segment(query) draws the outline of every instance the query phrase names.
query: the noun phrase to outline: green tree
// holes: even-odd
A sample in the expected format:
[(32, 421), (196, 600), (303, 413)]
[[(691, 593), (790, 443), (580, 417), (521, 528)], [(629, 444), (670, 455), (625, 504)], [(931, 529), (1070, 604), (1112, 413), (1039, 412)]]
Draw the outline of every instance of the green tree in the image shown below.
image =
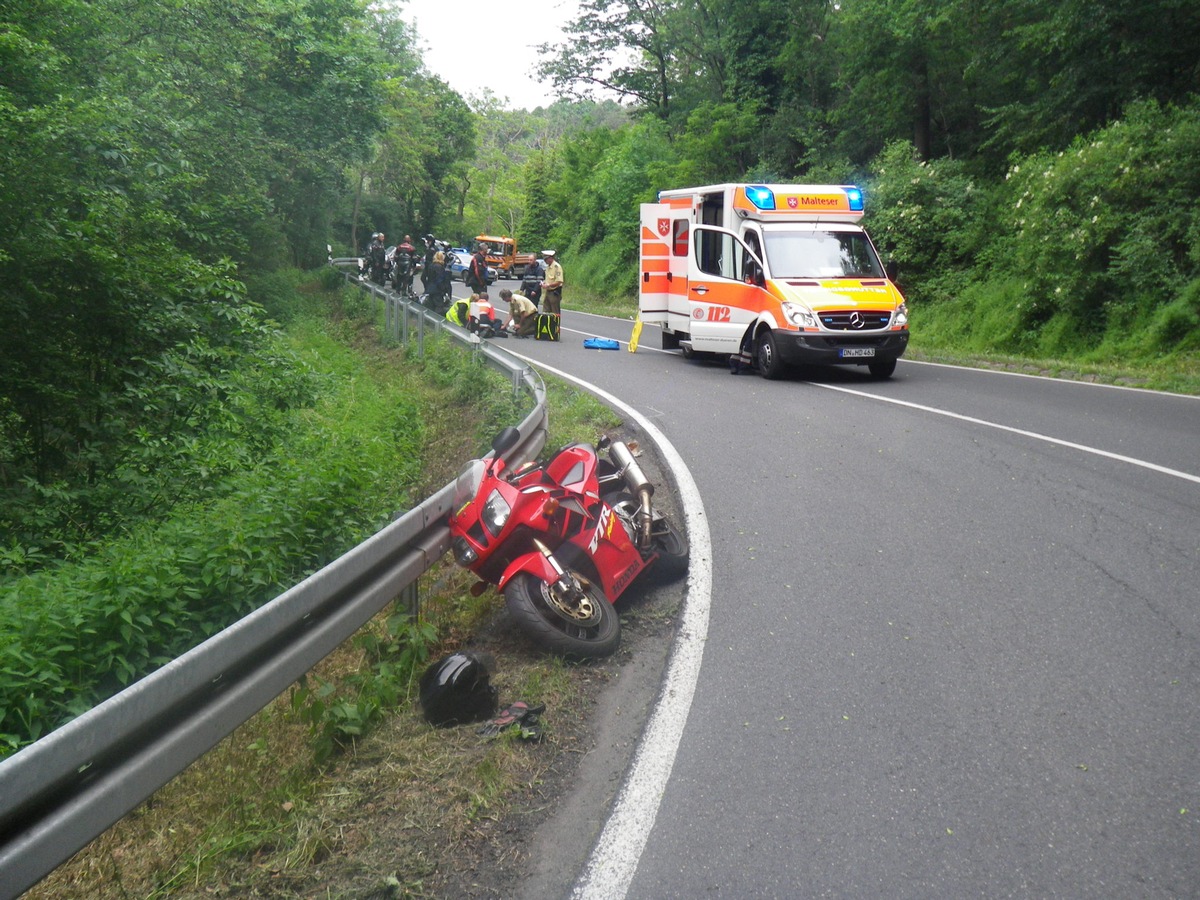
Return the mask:
[(1067, 0), (1052, 5), (1030, 0), (1010, 0), (1002, 4), (978, 7), (976, 14), (987, 41), (977, 43), (977, 62), (970, 77), (984, 83), (980, 104), (990, 113), (991, 143), (1000, 159), (1014, 150), (1025, 152), (1066, 147), (1074, 137), (1117, 119), (1129, 103), (1142, 97), (1164, 103), (1183, 102), (1200, 87), (1200, 59), (1194, 49), (1200, 45), (1200, 6), (1191, 0)]
[(518, 246), (526, 252), (537, 252), (546, 246), (554, 223), (554, 212), (548, 194), (549, 173), (547, 167), (545, 151), (539, 151), (530, 156), (524, 171), (524, 208), (520, 226), (517, 231)]
[(674, 4), (666, 0), (581, 0), (579, 16), (564, 28), (566, 38), (560, 45), (546, 44), (539, 47), (540, 62), (537, 68), (540, 77), (551, 81), (557, 91), (565, 97), (591, 100), (597, 90), (632, 99), (662, 118), (670, 116), (674, 84), (674, 57), (669, 19), (674, 14)]
[[(137, 506), (169, 502), (180, 495), (166, 487), (201, 434), (237, 426), (237, 357), (261, 350), (270, 333), (261, 309), (247, 297), (237, 269), (289, 260), (324, 257), (321, 211), (343, 190), (339, 174), (348, 161), (365, 151), (378, 120), (370, 99), (377, 59), (361, 6), (351, 0), (247, 0), (144, 4), (120, 0), (21, 0), (0, 6), (0, 314), (7, 322), (0, 339), (0, 483), (6, 523), (11, 512), (44, 541), (83, 540)], [(40, 523), (21, 511), (51, 498), (59, 511)]]

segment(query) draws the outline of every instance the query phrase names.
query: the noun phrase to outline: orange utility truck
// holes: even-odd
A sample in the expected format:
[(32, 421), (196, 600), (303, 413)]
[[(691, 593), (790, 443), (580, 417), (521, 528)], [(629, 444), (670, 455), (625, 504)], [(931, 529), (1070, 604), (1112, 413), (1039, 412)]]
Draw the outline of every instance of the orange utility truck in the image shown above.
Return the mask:
[(855, 186), (721, 184), (660, 192), (658, 203), (641, 204), (640, 319), (661, 326), (664, 349), (679, 348), (687, 359), (698, 353), (733, 355), (748, 351), (760, 373), (771, 380), (780, 377), (790, 366), (806, 364), (864, 364), (876, 378), (890, 377), (909, 340), (906, 301), (894, 284), (894, 267), (885, 268), (860, 222), (863, 215), (863, 193)]
[(527, 266), (537, 258), (532, 254), (518, 254), (515, 238), (504, 236), (478, 235), (476, 242), (484, 245), (488, 265), (495, 267), (503, 278), (521, 278)]

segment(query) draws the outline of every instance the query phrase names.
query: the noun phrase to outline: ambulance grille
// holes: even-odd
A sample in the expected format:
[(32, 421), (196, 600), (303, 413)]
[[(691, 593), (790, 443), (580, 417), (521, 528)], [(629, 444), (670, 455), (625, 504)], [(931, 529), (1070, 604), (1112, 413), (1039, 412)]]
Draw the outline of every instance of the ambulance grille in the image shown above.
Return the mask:
[(849, 331), (879, 330), (888, 326), (891, 316), (890, 311), (846, 310), (848, 311), (823, 312), (818, 314), (822, 324), (828, 330)]

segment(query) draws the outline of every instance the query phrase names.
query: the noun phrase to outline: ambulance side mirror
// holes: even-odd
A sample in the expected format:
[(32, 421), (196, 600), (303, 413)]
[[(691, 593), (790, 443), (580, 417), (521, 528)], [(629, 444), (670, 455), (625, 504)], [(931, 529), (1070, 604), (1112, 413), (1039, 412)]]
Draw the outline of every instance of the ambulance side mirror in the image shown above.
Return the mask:
[(885, 272), (890, 282), (896, 282), (898, 276), (899, 270), (898, 264), (893, 260), (889, 260), (885, 265)]

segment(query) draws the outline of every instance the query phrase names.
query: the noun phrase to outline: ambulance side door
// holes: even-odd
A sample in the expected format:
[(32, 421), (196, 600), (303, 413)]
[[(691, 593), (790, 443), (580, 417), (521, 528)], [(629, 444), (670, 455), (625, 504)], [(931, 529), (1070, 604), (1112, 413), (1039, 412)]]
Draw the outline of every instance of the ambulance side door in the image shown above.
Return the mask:
[(691, 248), (688, 264), (688, 297), (691, 313), (690, 332), (694, 349), (709, 352), (736, 353), (742, 336), (748, 326), (758, 317), (767, 294), (762, 285), (762, 267), (760, 261), (733, 232), (712, 226), (693, 226)]

